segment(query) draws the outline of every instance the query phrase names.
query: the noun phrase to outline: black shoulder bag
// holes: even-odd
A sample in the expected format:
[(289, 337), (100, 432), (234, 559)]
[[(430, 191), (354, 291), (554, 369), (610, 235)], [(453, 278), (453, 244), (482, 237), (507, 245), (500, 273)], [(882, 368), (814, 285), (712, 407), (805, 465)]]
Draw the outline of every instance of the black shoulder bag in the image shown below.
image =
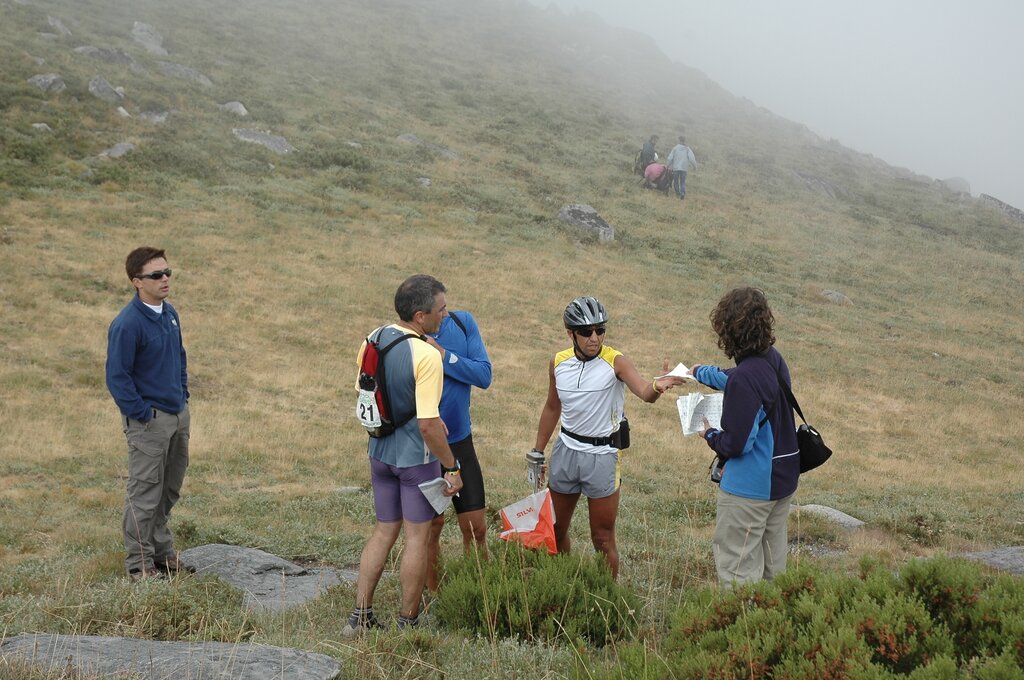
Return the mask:
[(778, 369), (776, 369), (778, 382), (789, 402), (804, 423), (797, 428), (797, 437), (800, 461), (800, 474), (805, 473), (818, 467), (827, 461), (832, 454), (832, 450), (826, 445), (817, 429), (807, 423), (796, 398), (788, 385), (784, 382)]

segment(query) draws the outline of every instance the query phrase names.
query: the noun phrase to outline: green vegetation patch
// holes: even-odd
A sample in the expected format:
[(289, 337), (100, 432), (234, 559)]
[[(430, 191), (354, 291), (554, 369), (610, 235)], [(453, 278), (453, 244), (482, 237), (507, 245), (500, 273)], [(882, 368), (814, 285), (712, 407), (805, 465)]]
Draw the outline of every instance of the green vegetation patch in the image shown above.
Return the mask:
[(580, 640), (599, 646), (615, 641), (633, 637), (636, 632), (636, 614), (640, 606), (638, 597), (614, 581), (603, 556), (574, 554), (551, 556), (545, 552), (526, 550), (517, 545), (493, 546), (491, 560), (480, 561), (475, 554), (455, 560), (447, 566), (444, 583), (431, 609), (440, 625), (453, 630), (470, 632), (490, 638), (505, 637), (548, 641), (565, 640), (575, 643)]

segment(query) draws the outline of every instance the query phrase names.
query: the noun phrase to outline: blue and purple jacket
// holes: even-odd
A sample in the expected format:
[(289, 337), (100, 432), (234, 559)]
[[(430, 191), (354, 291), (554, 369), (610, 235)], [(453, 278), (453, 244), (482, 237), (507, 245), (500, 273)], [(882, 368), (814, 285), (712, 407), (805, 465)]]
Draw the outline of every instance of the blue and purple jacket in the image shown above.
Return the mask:
[(734, 368), (724, 370), (714, 366), (699, 365), (695, 375), (698, 381), (711, 388), (724, 391), (722, 428), (707, 431), (705, 438), (710, 448), (727, 461), (720, 486), (725, 492), (742, 497), (760, 500), (777, 500), (795, 493), (799, 478), (799, 455), (793, 409), (778, 383), (777, 370), (787, 384), (791, 384), (788, 366), (778, 351), (773, 347), (763, 354), (742, 358)]

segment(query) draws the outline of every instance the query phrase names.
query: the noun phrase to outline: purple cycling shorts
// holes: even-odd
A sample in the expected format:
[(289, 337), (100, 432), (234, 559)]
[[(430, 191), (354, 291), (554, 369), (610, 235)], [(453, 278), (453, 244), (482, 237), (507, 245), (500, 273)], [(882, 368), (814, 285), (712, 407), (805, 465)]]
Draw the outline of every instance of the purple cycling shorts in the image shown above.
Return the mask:
[(415, 523), (431, 521), (437, 514), (417, 485), (441, 476), (440, 462), (436, 461), (411, 467), (401, 468), (390, 466), (370, 457), (371, 477), (376, 517), (379, 522), (396, 522), (404, 520)]

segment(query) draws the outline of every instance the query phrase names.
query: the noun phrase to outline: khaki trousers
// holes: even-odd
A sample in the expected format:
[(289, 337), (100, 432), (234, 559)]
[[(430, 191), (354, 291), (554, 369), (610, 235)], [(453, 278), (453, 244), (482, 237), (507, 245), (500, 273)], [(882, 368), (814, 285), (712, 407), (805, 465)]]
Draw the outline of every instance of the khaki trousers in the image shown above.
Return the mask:
[(187, 403), (184, 410), (176, 415), (154, 410), (154, 417), (146, 423), (121, 417), (128, 446), (128, 479), (123, 521), (123, 530), (126, 553), (126, 568), (129, 572), (153, 567), (155, 561), (163, 562), (174, 554), (173, 538), (167, 524), (172, 508), (179, 498), (189, 459), (190, 414)]
[(785, 569), (788, 549), (787, 524), (792, 495), (776, 501), (753, 500), (730, 494), (719, 489), (717, 499), (716, 522), (713, 545), (717, 574), (720, 582), (724, 587), (771, 578)]

